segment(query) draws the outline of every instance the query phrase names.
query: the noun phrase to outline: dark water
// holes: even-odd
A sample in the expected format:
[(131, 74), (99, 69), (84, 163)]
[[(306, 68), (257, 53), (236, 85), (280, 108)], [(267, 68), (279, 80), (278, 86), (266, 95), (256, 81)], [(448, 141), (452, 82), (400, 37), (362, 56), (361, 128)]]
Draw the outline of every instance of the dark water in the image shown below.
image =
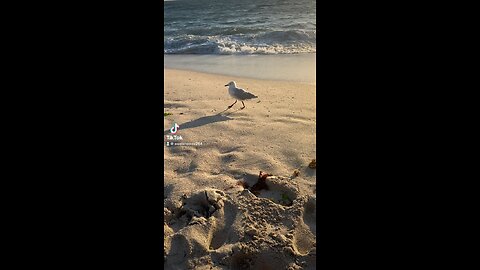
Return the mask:
[(164, 54), (287, 54), (316, 52), (316, 0), (177, 0), (175, 1), (164, 1)]

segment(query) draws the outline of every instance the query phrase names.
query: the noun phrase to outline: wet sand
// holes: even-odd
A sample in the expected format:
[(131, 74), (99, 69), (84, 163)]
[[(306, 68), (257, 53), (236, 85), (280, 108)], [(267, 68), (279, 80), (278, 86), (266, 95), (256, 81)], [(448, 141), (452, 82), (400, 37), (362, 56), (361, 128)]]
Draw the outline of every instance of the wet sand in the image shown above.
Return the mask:
[(164, 68), (170, 68), (195, 71), (216, 74), (272, 80), (301, 82), (311, 84), (315, 84), (316, 80), (316, 53), (309, 53), (293, 55), (288, 54), (282, 55), (164, 55)]

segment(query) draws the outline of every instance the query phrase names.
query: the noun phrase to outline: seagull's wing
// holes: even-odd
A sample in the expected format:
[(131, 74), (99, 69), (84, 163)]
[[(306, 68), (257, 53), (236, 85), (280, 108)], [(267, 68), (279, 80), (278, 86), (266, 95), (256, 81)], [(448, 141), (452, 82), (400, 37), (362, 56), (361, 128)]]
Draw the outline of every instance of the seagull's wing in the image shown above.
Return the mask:
[(242, 100), (255, 98), (259, 97), (241, 88), (236, 88), (235, 90), (235, 94), (238, 98)]

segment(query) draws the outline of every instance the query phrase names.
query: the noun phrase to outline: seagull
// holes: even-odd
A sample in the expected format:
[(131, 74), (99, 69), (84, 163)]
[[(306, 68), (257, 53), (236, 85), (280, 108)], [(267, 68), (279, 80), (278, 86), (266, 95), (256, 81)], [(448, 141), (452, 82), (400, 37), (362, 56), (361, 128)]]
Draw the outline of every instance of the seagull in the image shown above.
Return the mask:
[(246, 100), (256, 98), (258, 98), (259, 97), (241, 88), (237, 88), (236, 85), (235, 81), (232, 81), (227, 84), (224, 86), (229, 86), (228, 91), (231, 96), (236, 99), (236, 100), (232, 105), (228, 106), (227, 110), (231, 108), (237, 101), (238, 100), (241, 100), (243, 106), (241, 109), (245, 109), (245, 105), (243, 101)]

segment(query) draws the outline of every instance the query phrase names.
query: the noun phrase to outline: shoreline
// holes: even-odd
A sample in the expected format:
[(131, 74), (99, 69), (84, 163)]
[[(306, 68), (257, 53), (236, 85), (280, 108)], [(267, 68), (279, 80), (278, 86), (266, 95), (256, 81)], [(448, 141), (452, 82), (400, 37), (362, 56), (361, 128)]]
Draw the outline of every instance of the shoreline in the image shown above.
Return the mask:
[(245, 76), (235, 75), (222, 74), (218, 73), (203, 71), (199, 71), (190, 69), (182, 68), (170, 68), (164, 67), (164, 74), (169, 72), (178, 73), (182, 73), (182, 72), (190, 74), (194, 74), (197, 76), (210, 76), (218, 78), (222, 77), (226, 79), (225, 84), (232, 80), (237, 81), (247, 80), (248, 81), (255, 81), (263, 83), (271, 83), (275, 84), (282, 83), (297, 85), (313, 86), (313, 87), (317, 86), (315, 82), (307, 82), (291, 80), (282, 79), (261, 78)]
[(227, 76), (232, 76), (242, 78), (277, 81), (283, 81), (303, 83), (312, 85), (316, 85), (316, 53), (305, 53), (307, 54), (284, 55), (184, 55), (164, 54), (164, 69), (191, 71), (209, 74)]

